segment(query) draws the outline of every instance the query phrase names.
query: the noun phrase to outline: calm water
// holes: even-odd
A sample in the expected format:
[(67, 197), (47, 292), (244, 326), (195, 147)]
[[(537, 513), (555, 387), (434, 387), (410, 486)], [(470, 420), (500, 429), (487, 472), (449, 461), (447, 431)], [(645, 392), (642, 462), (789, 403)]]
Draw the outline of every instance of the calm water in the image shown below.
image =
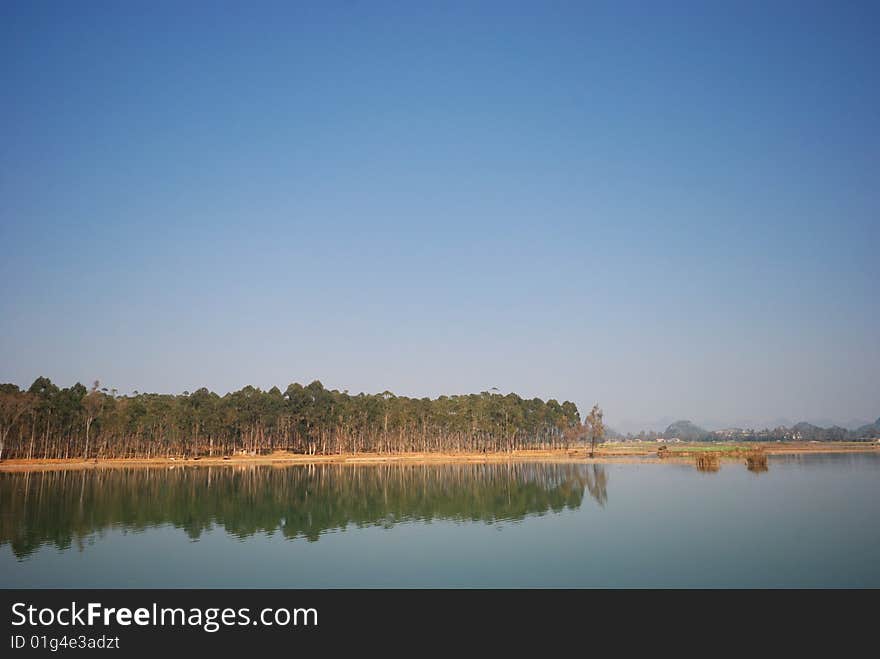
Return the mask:
[(880, 454), (835, 455), (771, 458), (768, 471), (755, 473), (738, 463), (724, 463), (719, 472), (705, 473), (681, 464), (526, 464), (508, 465), (260, 467), (165, 468), (0, 475), (0, 587), (347, 587), (374, 586), (613, 587), (880, 586)]

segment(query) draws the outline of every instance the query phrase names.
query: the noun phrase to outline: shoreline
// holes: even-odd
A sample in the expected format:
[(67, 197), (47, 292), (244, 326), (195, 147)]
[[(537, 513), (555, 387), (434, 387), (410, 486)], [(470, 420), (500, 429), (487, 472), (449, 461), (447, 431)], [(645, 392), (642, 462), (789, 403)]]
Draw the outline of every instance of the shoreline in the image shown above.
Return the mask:
[[(602, 464), (615, 462), (674, 463), (693, 460), (697, 455), (710, 453), (723, 460), (741, 460), (751, 451), (762, 451), (767, 455), (827, 454), (880, 452), (880, 444), (873, 442), (839, 442), (823, 444), (771, 442), (742, 445), (680, 444), (669, 445), (665, 444), (629, 446), (605, 445), (590, 458), (587, 449), (581, 447), (568, 449), (534, 449), (487, 453), (470, 452), (402, 453), (389, 454), (369, 453), (318, 455), (296, 454), (281, 451), (265, 455), (243, 455), (190, 458), (174, 457), (84, 459), (80, 458), (56, 459), (13, 459), (0, 462), (0, 472), (25, 472), (117, 468), (192, 466), (277, 466), (340, 464), (345, 465), (396, 464), (416, 465), (469, 463), (476, 464), (522, 462), (581, 462)], [(668, 457), (658, 458), (658, 446), (667, 446)]]

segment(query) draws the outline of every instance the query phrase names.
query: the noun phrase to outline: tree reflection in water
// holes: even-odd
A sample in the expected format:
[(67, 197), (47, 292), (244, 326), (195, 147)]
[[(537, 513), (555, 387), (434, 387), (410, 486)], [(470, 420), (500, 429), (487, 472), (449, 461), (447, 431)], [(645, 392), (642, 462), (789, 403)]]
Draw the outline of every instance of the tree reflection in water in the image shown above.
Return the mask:
[(593, 464), (591, 470), (585, 470), (585, 483), (587, 490), (592, 497), (599, 505), (603, 507), (607, 501), (607, 482), (608, 478), (604, 466), (599, 464)]
[(83, 548), (87, 540), (111, 528), (138, 531), (167, 524), (185, 531), (193, 540), (217, 526), (238, 537), (279, 532), (285, 537), (317, 540), (322, 533), (354, 527), (391, 526), (401, 522), (436, 519), (493, 523), (580, 508), (585, 490), (603, 507), (607, 500), (607, 476), (602, 465), (533, 463), (465, 464), (430, 466), (395, 465), (351, 466), (340, 465), (135, 468), (0, 474), (0, 545), (10, 544), (15, 555), (23, 559), (45, 544), (62, 549)]

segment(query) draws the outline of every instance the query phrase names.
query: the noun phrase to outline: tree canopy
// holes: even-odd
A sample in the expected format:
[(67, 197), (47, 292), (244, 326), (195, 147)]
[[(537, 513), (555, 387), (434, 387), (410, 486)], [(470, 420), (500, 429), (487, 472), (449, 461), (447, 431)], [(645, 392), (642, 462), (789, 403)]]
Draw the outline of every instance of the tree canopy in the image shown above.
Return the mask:
[(152, 393), (118, 395), (95, 382), (90, 389), (79, 383), (62, 389), (42, 376), (25, 391), (13, 384), (0, 384), (0, 458), (24, 458), (218, 456), (244, 452), (254, 454), (283, 450), (299, 453), (320, 454), (368, 452), (499, 451), (533, 447), (568, 446), (572, 429), (580, 425), (580, 415), (575, 403), (490, 393), (444, 396), (434, 399), (397, 396), (387, 391), (380, 394), (351, 394), (325, 388), (319, 380), (306, 385), (292, 383), (283, 391), (277, 387), (264, 391), (250, 385), (222, 396), (205, 388), (177, 395)]

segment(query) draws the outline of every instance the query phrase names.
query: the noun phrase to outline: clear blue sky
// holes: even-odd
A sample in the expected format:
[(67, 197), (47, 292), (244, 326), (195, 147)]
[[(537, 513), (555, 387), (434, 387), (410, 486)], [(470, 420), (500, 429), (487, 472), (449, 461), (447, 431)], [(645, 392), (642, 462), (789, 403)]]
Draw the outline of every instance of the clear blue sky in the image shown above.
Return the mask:
[(12, 2), (0, 4), (0, 379), (25, 385), (44, 374), (65, 385), (97, 379), (117, 389), (178, 392), (207, 386), (217, 391), (318, 379), (331, 388), (432, 396), (490, 389), (604, 405), (610, 424), (630, 430), (669, 416), (721, 424), (777, 419), (875, 419), (880, 413), (880, 38), (880, 4), (846, 2), (474, 3)]

